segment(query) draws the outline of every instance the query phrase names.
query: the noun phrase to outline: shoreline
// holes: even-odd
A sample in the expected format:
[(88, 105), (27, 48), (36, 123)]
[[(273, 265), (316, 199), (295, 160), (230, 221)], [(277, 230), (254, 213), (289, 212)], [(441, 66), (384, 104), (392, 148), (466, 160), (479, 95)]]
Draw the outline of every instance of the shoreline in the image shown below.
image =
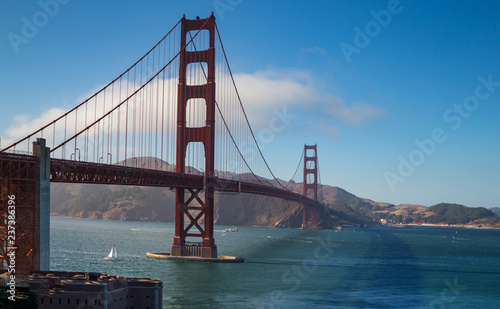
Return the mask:
[[(491, 225), (469, 224), (451, 224), (449, 225), (445, 223), (415, 223), (400, 224), (395, 224), (387, 225), (389, 224), (373, 226), (374, 227), (394, 227), (398, 228), (413, 227), (427, 227), (450, 228), (470, 229), (485, 230), (500, 230), (500, 227), (490, 226)], [(165, 221), (143, 220), (119, 220), (96, 218), (87, 218), (54, 214), (50, 214), (51, 217), (82, 219), (109, 221), (134, 222), (159, 222), (172, 223), (175, 221)], [(273, 226), (268, 226), (248, 225), (248, 227), (271, 227)], [(247, 226), (246, 224), (241, 226)], [(346, 227), (351, 225), (345, 225)], [(289, 229), (294, 229), (293, 227)]]
[(487, 230), (500, 230), (500, 227), (490, 226), (492, 225), (474, 224), (457, 224), (435, 223), (408, 223), (406, 224), (381, 225), (381, 226), (394, 227), (402, 228), (407, 227), (430, 227), (451, 228), (470, 229)]

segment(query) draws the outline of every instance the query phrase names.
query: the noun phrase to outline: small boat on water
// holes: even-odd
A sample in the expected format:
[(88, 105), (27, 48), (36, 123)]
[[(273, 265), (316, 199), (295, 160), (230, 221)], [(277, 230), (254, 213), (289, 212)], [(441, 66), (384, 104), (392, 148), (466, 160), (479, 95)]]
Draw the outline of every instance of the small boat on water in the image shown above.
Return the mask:
[(103, 258), (106, 260), (115, 261), (117, 260), (117, 253), (115, 244), (113, 244), (110, 252), (107, 257)]
[(234, 227), (228, 228), (227, 229), (226, 227), (225, 232), (238, 232), (238, 228), (233, 226)]

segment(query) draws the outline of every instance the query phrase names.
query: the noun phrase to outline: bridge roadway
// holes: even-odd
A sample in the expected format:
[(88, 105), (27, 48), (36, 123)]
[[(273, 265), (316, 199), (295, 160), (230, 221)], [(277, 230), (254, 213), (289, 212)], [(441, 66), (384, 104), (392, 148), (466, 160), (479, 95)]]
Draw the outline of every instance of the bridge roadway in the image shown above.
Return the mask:
[(207, 186), (213, 185), (216, 191), (248, 193), (275, 197), (299, 202), (311, 205), (318, 205), (317, 201), (297, 193), (282, 189), (277, 187), (242, 181), (224, 179), (216, 177), (206, 178), (200, 175), (184, 174), (173, 172), (108, 164), (101, 164), (70, 160), (56, 159), (50, 159), (50, 166), (51, 182), (78, 183), (93, 183), (106, 184), (147, 186), (201, 189)]

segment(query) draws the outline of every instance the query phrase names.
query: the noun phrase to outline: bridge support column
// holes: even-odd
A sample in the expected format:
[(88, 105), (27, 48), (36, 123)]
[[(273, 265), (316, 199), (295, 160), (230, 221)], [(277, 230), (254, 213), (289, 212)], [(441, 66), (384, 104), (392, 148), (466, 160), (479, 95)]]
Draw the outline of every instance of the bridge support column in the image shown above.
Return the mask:
[(35, 220), (34, 227), (35, 245), (34, 249), (35, 265), (34, 270), (46, 271), (50, 270), (50, 148), (46, 147), (46, 140), (42, 138), (38, 138), (33, 144), (33, 153), (36, 159), (36, 171), (35, 194), (36, 198), (35, 205)]
[[(312, 198), (317, 202), (317, 196), (318, 185), (317, 178), (318, 174), (317, 145), (304, 145), (304, 152), (303, 195), (308, 196), (309, 191), (312, 191)], [(313, 229), (317, 229), (317, 205), (310, 205), (303, 203), (303, 217), (302, 228), (308, 228), (310, 222)]]
[[(215, 121), (215, 18), (213, 14), (207, 19), (188, 20), (184, 17), (181, 22), (181, 46), (179, 70), (177, 121), (177, 140), (176, 173), (186, 174), (186, 155), (188, 144), (198, 142), (203, 144), (205, 153), (205, 179), (203, 188), (177, 188), (176, 194), (175, 217), (175, 234), (171, 250), (171, 256), (217, 258), (217, 248), (213, 237), (214, 203), (214, 169)], [(187, 107), (189, 100), (193, 100), (204, 101), (206, 105), (206, 125), (202, 127), (187, 127)], [(209, 40), (208, 49), (202, 50), (190, 43), (190, 48), (185, 47), (193, 35), (189, 31), (197, 31), (200, 29), (209, 31)], [(191, 81), (186, 80), (188, 64), (193, 64), (206, 78), (206, 83), (201, 85), (193, 85)], [(206, 71), (201, 69), (202, 63), (206, 63)], [(188, 242), (187, 238), (196, 240)]]

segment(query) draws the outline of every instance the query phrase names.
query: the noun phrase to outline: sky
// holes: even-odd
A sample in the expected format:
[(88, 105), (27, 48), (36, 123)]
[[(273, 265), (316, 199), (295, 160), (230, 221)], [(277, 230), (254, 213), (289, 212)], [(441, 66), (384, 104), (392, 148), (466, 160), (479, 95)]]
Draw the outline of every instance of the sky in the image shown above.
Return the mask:
[[(35, 121), (38, 115), (50, 109), (68, 110), (94, 90), (106, 84), (135, 62), (173, 27), (184, 14), (190, 19), (208, 17), (213, 11), (242, 99), (266, 158), (277, 177), (287, 180), (293, 175), (305, 143), (317, 144), (321, 183), (340, 187), (360, 197), (396, 204), (408, 203), (429, 206), (442, 202), (457, 203), (472, 207), (500, 207), (500, 164), (496, 161), (500, 156), (500, 120), (500, 5), (497, 1), (426, 1), (422, 0), (344, 1), (260, 1), (238, 0), (144, 1), (97, 1), (55, 0), (25, 1), (5, 0), (0, 3), (0, 148), (16, 138), (11, 133), (16, 126)], [(268, 139), (262, 133), (278, 113), (285, 125)], [(262, 118), (262, 102), (269, 106)]]

